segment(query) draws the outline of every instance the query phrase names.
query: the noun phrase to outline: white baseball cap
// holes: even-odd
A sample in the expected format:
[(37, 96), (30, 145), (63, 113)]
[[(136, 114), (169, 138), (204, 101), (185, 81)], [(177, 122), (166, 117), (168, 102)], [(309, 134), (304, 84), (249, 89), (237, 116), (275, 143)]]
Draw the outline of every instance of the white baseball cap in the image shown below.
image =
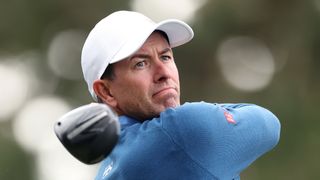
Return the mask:
[(173, 48), (186, 43), (192, 39), (194, 34), (190, 26), (180, 20), (172, 19), (165, 20), (158, 23), (156, 23), (141, 13), (129, 11), (117, 11), (106, 17), (96, 24), (89, 34), (83, 46), (81, 58), (81, 64), (84, 78), (87, 83), (89, 91), (93, 98), (93, 99), (97, 101), (97, 97), (93, 89), (93, 85), (94, 81), (100, 79), (108, 65), (123, 60), (132, 55), (139, 50), (151, 33), (156, 30), (160, 30), (166, 33), (168, 37), (170, 46)]

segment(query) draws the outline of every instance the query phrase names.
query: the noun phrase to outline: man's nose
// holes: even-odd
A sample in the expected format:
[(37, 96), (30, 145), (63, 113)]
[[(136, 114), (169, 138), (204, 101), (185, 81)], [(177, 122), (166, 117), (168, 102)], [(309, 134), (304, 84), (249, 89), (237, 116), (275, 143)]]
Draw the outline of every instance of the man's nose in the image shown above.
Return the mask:
[(168, 66), (169, 65), (165, 63), (158, 58), (155, 62), (154, 65), (154, 81), (158, 83), (161, 82), (166, 81), (169, 77), (170, 79), (170, 70)]

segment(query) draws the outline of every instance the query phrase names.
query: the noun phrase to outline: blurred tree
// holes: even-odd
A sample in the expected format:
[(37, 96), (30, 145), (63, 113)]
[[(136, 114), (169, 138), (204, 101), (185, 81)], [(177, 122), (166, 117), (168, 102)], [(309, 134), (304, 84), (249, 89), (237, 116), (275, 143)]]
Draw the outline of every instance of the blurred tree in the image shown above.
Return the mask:
[[(26, 180), (30, 180), (34, 179), (33, 172), (34, 171), (33, 167), (33, 157), (27, 154), (13, 141), (7, 136), (9, 135), (3, 136), (3, 131), (0, 134), (0, 145), (1, 143), (0, 152), (0, 179), (20, 180), (22, 179)], [(3, 123), (2, 126), (1, 130), (3, 130), (4, 125)]]

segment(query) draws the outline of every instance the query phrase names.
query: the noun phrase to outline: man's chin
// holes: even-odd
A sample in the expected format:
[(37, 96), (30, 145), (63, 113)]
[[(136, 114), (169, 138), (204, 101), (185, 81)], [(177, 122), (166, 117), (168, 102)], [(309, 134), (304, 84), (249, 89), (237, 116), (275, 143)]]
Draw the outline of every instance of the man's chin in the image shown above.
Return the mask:
[(180, 104), (179, 102), (173, 101), (168, 101), (168, 100), (163, 103), (153, 106), (153, 110), (145, 117), (142, 118), (142, 121), (149, 119), (156, 118), (154, 117), (159, 117), (161, 113), (165, 111), (166, 109), (170, 108), (174, 108), (179, 106)]
[(174, 98), (168, 98), (170, 99), (166, 99), (163, 103), (164, 110), (165, 109), (170, 108), (174, 108), (180, 105), (179, 101), (178, 103), (177, 100)]

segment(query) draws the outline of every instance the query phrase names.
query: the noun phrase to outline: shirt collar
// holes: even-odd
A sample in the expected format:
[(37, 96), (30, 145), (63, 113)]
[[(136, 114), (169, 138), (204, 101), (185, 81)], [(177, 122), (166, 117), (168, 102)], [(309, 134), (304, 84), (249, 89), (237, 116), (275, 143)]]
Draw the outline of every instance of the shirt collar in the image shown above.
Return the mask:
[(121, 129), (123, 129), (134, 124), (139, 123), (139, 121), (131, 117), (125, 116), (119, 116), (119, 120), (121, 127)]

